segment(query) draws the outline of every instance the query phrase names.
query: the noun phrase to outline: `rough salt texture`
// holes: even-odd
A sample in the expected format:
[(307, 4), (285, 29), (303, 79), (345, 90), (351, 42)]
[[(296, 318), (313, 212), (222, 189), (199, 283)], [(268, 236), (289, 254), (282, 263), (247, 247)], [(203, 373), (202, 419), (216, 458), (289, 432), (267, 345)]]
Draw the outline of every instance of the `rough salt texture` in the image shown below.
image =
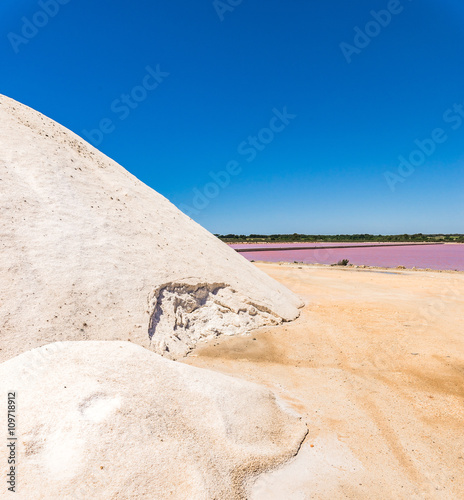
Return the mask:
[[(41, 114), (4, 96), (0, 96), (0, 246), (0, 319), (0, 362), (26, 350), (57, 340), (130, 340), (172, 358), (185, 354), (199, 338), (210, 335), (240, 333), (258, 326), (297, 318), (302, 303), (298, 297), (266, 275), (181, 212), (167, 200), (73, 133)], [(159, 325), (152, 314), (167, 311)], [(199, 297), (201, 286), (207, 291), (204, 298)], [(179, 296), (179, 304), (175, 305), (174, 295)], [(196, 289), (194, 298), (187, 296)]]
[[(306, 425), (280, 408), (271, 392), (257, 385), (216, 373), (174, 362), (128, 342), (89, 342), (57, 342), (28, 352), (0, 364), (0, 411), (6, 416), (7, 392), (16, 391), (18, 441), (17, 446), (18, 480), (16, 499), (119, 499), (132, 498), (204, 500), (245, 498), (251, 484), (258, 474), (286, 461), (296, 454), (307, 432)], [(6, 464), (8, 449), (4, 445), (0, 449), (0, 464)], [(0, 498), (9, 496), (5, 479), (0, 482)]]
[(180, 283), (170, 283), (160, 287), (153, 292), (149, 301), (149, 311), (150, 315), (149, 334), (154, 350), (160, 353), (164, 353), (173, 359), (187, 354), (200, 339), (215, 337), (221, 334), (230, 335), (241, 334), (264, 325), (276, 324), (281, 320), (269, 311), (251, 302), (248, 298), (234, 290), (225, 284), (200, 284), (193, 286)]

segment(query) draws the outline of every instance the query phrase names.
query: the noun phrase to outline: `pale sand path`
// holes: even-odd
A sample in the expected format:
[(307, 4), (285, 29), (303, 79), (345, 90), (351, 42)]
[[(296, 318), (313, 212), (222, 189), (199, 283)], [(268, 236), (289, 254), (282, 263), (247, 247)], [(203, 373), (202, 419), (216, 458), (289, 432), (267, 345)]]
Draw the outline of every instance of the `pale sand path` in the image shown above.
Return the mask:
[(425, 498), (464, 499), (464, 273), (395, 271), (391, 274), (380, 271), (259, 263), (258, 267), (303, 297), (307, 304), (298, 320), (275, 327), (265, 327), (246, 336), (219, 339), (200, 346), (184, 361), (189, 364), (212, 369), (266, 385), (302, 415), (311, 430), (296, 460), (279, 471), (260, 477), (250, 499), (370, 499)]

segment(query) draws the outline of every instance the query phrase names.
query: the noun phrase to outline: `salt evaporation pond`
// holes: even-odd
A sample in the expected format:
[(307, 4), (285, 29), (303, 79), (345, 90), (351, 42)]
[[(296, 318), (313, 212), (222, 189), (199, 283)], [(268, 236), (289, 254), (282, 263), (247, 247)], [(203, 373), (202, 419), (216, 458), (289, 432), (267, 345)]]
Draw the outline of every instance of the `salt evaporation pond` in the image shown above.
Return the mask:
[[(309, 264), (332, 264), (344, 259), (348, 259), (350, 264), (383, 267), (391, 267), (404, 266), (408, 268), (418, 268), (440, 270), (455, 270), (464, 271), (464, 244), (450, 244), (428, 245), (413, 244), (405, 246), (397, 246), (393, 244), (353, 243), (324, 243), (254, 244), (232, 244), (231, 248), (238, 249), (245, 248), (249, 250), (255, 248), (289, 248), (289, 250), (257, 251), (242, 253), (243, 256), (249, 260), (276, 262), (301, 262)], [(299, 247), (322, 247), (314, 249), (299, 249)], [(343, 245), (351, 246), (351, 248), (338, 248)], [(337, 248), (321, 248), (323, 247), (339, 247)]]

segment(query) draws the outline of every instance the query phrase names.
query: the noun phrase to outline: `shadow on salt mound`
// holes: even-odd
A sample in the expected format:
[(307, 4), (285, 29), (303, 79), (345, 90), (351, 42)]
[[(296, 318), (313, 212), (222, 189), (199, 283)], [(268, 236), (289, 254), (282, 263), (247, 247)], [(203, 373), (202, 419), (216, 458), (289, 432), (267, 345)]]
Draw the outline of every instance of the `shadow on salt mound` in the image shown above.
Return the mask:
[[(284, 462), (295, 454), (307, 431), (303, 423), (280, 408), (271, 392), (259, 386), (213, 372), (172, 362), (131, 343), (91, 341), (55, 343), (23, 354), (0, 365), (0, 385), (2, 392), (16, 391), (18, 412), (20, 416), (18, 459), (20, 466), (19, 492), (23, 498), (183, 498), (243, 498), (248, 484), (258, 474)], [(0, 450), (0, 462), (6, 463), (6, 447)], [(0, 487), (0, 497), (7, 493), (5, 481)], [(5, 397), (0, 405), (6, 405)]]

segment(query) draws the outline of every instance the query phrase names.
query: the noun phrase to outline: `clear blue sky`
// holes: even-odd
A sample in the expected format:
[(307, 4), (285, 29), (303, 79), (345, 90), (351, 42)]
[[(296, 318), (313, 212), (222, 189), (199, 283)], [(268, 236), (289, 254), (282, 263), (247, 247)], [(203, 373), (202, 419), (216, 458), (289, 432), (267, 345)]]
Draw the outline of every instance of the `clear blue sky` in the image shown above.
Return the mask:
[[(102, 125), (106, 132), (97, 147), (184, 210), (205, 227), (215, 233), (405, 233), (464, 232), (464, 126), (454, 105), (464, 105), (464, 10), (461, 0), (356, 0), (223, 0), (122, 1), (118, 0), (50, 0), (48, 20), (42, 13), (46, 5), (36, 1), (3, 0), (0, 10), (0, 52), (2, 64), (0, 92), (37, 109), (81, 135)], [(422, 145), (430, 154), (412, 154), (416, 166), (399, 167), (401, 154), (407, 159), (418, 147), (414, 141), (429, 138), (436, 128), (439, 141)], [(382, 27), (370, 12), (390, 8), (393, 13), (380, 15)], [(355, 39), (355, 27), (373, 36)], [(276, 111), (292, 118), (271, 120)], [(228, 182), (224, 173), (228, 165), (232, 173)], [(147, 65), (156, 75), (148, 76)]]

